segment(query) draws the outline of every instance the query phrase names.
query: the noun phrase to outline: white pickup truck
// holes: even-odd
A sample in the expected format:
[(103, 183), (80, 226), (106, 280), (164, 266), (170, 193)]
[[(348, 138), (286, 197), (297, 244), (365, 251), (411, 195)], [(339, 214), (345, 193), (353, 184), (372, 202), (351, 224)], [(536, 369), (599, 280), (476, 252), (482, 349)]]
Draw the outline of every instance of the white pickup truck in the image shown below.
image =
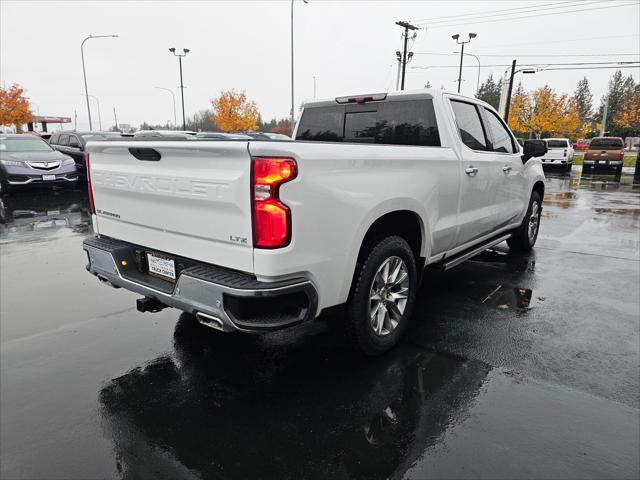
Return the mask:
[(544, 193), (544, 176), (539, 157), (547, 153), (544, 141), (527, 141), (522, 149), (495, 109), (478, 100), (438, 90), (426, 90), (336, 98), (306, 103), (291, 141), (192, 139), (158, 139), (90, 142), (86, 158), (94, 235), (83, 243), (89, 259), (87, 269), (105, 283), (139, 293), (138, 310), (155, 312), (170, 305), (194, 315), (201, 323), (222, 331), (262, 332), (291, 326), (315, 318), (332, 307), (345, 306), (344, 327), (355, 347), (369, 356), (382, 353), (397, 343), (408, 323), (423, 270), (427, 265), (447, 269), (505, 240), (513, 250), (527, 251), (536, 243)]

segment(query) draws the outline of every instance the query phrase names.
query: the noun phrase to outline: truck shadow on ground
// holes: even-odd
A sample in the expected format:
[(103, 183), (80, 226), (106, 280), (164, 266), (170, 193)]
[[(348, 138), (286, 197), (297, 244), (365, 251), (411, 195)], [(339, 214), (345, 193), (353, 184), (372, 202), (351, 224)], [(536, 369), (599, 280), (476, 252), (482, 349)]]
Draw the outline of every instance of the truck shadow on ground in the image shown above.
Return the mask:
[(367, 478), (386, 478), (398, 476), (430, 445), (435, 443), (451, 424), (462, 418), (468, 405), (472, 403), (490, 369), (486, 365), (424, 351), (405, 345), (378, 359), (358, 361), (340, 348), (327, 351), (322, 344), (333, 336), (322, 329), (314, 333), (308, 332), (291, 347), (272, 348), (255, 337), (243, 337), (219, 342), (211, 341), (188, 316), (182, 315), (175, 332), (175, 355), (162, 356), (109, 382), (99, 394), (107, 432), (113, 441), (118, 470), (124, 478)]
[[(405, 342), (381, 358), (367, 359), (354, 355), (345, 344), (339, 317), (261, 336), (221, 335), (196, 323), (191, 316), (182, 314), (174, 331), (174, 350), (109, 382), (98, 395), (106, 432), (113, 442), (118, 470), (123, 478), (385, 478), (399, 477), (423, 452), (441, 439), (445, 431), (464, 418), (492, 368), (483, 363), (435, 352), (412, 341), (411, 329)], [(465, 302), (490, 308), (486, 293), (494, 290), (494, 298), (511, 294), (511, 287), (496, 293), (493, 278), (506, 285), (532, 273), (533, 257), (513, 257), (499, 250), (483, 253), (478, 263), (456, 273), (427, 273), (420, 297), (463, 296)], [(414, 317), (430, 317), (426, 323), (414, 318), (413, 328), (427, 330), (423, 334), (438, 336), (438, 317), (445, 304), (419, 300)], [(522, 299), (516, 295), (508, 308), (522, 308)], [(482, 267), (483, 275), (472, 271)]]

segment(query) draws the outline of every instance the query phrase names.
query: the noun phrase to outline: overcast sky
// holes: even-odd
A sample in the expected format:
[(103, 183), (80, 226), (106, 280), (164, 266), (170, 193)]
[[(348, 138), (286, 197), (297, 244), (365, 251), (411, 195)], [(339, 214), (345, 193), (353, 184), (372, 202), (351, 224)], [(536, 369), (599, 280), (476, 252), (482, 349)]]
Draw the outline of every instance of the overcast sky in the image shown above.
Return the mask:
[[(171, 47), (192, 49), (183, 62), (186, 116), (208, 107), (209, 101), (224, 89), (245, 90), (248, 97), (256, 102), (264, 118), (287, 117), (290, 106), (290, 1), (106, 2), (14, 2), (0, 1), (0, 82), (5, 86), (20, 83), (41, 115), (78, 116), (78, 129), (88, 128), (79, 44), (89, 34), (119, 34), (119, 38), (89, 40), (84, 46), (89, 92), (99, 98), (103, 130), (113, 125), (113, 107), (117, 109), (118, 121), (138, 126), (141, 122), (163, 123), (173, 118), (170, 93), (153, 88), (157, 86), (174, 89), (180, 114), (178, 62), (167, 49)], [(482, 65), (481, 82), (490, 72), (500, 77), (507, 67), (490, 65), (509, 64), (514, 57), (520, 63), (544, 63), (640, 60), (640, 1), (632, 0), (567, 2), (481, 1), (426, 2), (360, 1), (347, 2), (310, 0), (308, 4), (295, 0), (295, 56), (296, 108), (305, 99), (313, 97), (313, 76), (317, 77), (318, 98), (394, 90), (397, 67), (395, 52), (401, 49), (401, 30), (394, 21), (407, 20), (422, 24), (411, 49), (416, 53), (409, 67), (431, 67), (427, 69), (408, 68), (406, 89), (422, 88), (428, 80), (435, 87), (456, 90), (457, 68), (432, 68), (458, 64), (457, 47), (450, 35), (478, 33), (465, 50), (478, 56)], [(614, 70), (591, 70), (546, 71), (517, 77), (528, 90), (548, 84), (560, 92), (572, 93), (578, 80), (586, 75), (598, 102)], [(471, 95), (475, 92), (478, 69), (474, 57), (465, 57), (462, 93)], [(633, 68), (622, 71), (640, 81), (640, 69)]]

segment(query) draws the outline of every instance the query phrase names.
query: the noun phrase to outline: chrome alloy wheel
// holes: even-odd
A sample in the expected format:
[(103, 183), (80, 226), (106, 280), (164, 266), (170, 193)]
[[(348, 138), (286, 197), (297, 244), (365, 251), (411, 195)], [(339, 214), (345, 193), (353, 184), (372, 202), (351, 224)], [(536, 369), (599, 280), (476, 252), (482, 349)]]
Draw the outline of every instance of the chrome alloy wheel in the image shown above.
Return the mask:
[(408, 298), (410, 283), (409, 273), (405, 263), (399, 256), (392, 256), (385, 260), (378, 269), (373, 279), (370, 290), (369, 307), (370, 325), (376, 335), (384, 336), (393, 332), (401, 319), (405, 309)]
[(530, 242), (533, 243), (535, 240), (538, 231), (540, 219), (540, 209), (538, 203), (534, 201), (531, 206), (531, 212), (529, 220), (528, 229), (528, 237)]

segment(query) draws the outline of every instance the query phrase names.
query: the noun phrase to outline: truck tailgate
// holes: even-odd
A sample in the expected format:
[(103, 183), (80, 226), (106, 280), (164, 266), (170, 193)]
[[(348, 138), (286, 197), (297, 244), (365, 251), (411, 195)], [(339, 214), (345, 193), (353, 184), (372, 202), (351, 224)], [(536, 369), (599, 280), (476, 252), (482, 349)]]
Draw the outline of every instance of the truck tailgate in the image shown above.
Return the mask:
[[(97, 233), (139, 245), (162, 253), (173, 254), (246, 272), (253, 272), (252, 228), (250, 194), (251, 162), (246, 142), (220, 141), (185, 142), (149, 141), (97, 142), (89, 144), (91, 182), (96, 210), (94, 226)], [(130, 149), (141, 149), (148, 153), (154, 150), (160, 154), (160, 160), (136, 158)]]

